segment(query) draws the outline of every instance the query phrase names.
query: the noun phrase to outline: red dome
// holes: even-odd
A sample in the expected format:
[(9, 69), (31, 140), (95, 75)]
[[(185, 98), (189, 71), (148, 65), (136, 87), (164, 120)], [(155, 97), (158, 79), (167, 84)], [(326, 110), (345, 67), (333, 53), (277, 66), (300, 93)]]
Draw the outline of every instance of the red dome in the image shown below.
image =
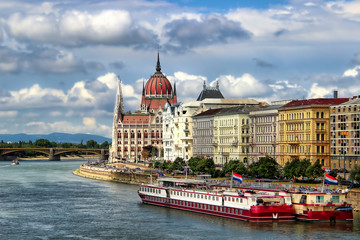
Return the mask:
[(151, 76), (151, 77), (147, 82), (145, 86), (145, 95), (171, 95), (172, 93), (172, 88), (171, 84), (167, 78), (160, 72), (156, 72), (155, 74)]

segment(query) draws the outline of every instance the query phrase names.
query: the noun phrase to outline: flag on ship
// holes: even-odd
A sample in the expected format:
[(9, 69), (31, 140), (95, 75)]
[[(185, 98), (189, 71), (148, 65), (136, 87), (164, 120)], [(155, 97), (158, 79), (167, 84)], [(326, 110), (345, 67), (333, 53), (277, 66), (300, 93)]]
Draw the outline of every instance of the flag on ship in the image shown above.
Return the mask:
[(325, 175), (325, 182), (329, 184), (332, 184), (336, 185), (338, 184), (338, 180), (334, 177), (330, 175), (326, 174)]
[(192, 169), (188, 168), (184, 168), (185, 173), (186, 172), (188, 172)]
[(161, 176), (165, 176), (167, 175), (163, 172), (158, 172), (155, 174), (159, 177)]
[(232, 179), (240, 182), (241, 184), (243, 180), (242, 175), (232, 172)]

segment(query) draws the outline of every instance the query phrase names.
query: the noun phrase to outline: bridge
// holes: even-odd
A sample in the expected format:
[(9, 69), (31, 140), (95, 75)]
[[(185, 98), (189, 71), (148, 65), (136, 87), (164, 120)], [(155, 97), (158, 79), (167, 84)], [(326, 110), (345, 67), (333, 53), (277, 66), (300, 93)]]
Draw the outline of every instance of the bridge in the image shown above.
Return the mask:
[(60, 155), (64, 153), (75, 152), (85, 152), (90, 153), (99, 154), (99, 160), (106, 160), (109, 154), (109, 150), (107, 149), (96, 149), (76, 148), (0, 148), (0, 157), (3, 156), (7, 155), (11, 153), (25, 151), (33, 151), (42, 153), (48, 156), (50, 161), (59, 161), (60, 159)]

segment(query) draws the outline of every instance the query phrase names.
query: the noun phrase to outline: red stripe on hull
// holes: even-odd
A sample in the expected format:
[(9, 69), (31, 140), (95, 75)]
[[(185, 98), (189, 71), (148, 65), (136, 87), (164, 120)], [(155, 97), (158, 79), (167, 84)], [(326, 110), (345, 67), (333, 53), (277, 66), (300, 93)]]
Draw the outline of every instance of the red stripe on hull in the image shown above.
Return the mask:
[(326, 221), (330, 222), (331, 221), (353, 221), (353, 212), (351, 211), (308, 211), (303, 214), (297, 214), (297, 219), (307, 221)]
[[(186, 206), (179, 204), (175, 204), (166, 202), (167, 198), (153, 197), (162, 200), (160, 201), (145, 199), (145, 195), (139, 194), (144, 204), (148, 204), (167, 207), (177, 209), (218, 216), (235, 219), (253, 222), (271, 222), (275, 221), (280, 222), (284, 222), (295, 221), (295, 217), (294, 212), (292, 206), (281, 206), (277, 207), (259, 206), (253, 207), (249, 210), (236, 209), (242, 212), (242, 214), (239, 214), (209, 210), (209, 206), (220, 207), (219, 206), (204, 204), (205, 208), (198, 208), (190, 206)], [(262, 207), (264, 211), (261, 211), (261, 207)], [(229, 207), (222, 207), (227, 208), (232, 209)], [(234, 210), (236, 208), (231, 208)]]

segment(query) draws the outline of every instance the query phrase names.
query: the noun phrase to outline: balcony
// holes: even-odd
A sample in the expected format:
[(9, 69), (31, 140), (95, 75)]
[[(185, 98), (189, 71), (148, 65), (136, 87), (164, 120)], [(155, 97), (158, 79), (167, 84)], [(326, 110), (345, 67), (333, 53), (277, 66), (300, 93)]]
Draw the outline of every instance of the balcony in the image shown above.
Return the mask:
[(183, 136), (185, 137), (180, 137), (180, 140), (193, 140), (192, 136)]
[(232, 144), (232, 146), (236, 146), (240, 143), (237, 141), (233, 141)]
[(218, 145), (218, 143), (216, 142), (212, 142), (211, 146), (212, 145), (215, 147), (219, 146)]
[(298, 140), (294, 141), (288, 141), (287, 143), (290, 145), (299, 145), (300, 143), (300, 141)]
[(190, 131), (188, 127), (185, 127), (184, 132), (189, 132)]

